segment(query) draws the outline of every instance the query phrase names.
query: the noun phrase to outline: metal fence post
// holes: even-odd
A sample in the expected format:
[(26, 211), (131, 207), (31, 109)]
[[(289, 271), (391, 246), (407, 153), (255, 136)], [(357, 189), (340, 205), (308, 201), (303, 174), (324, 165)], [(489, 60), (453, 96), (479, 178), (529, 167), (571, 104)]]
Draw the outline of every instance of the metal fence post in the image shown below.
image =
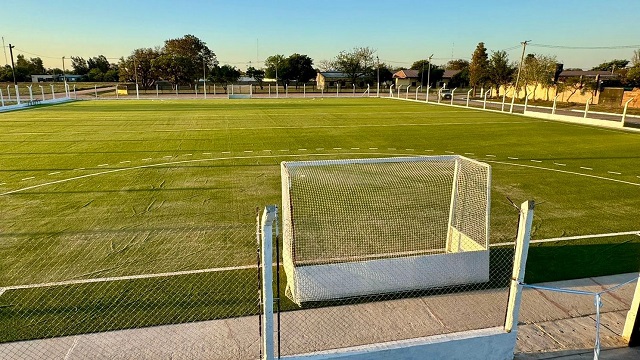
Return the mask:
[(506, 320), (505, 321), (505, 331), (510, 332), (517, 329), (518, 318), (522, 296), (522, 285), (524, 278), (529, 246), (534, 208), (535, 205), (533, 200), (529, 200), (521, 204), (519, 218), (518, 231), (515, 248), (514, 263), (510, 288)]
[(277, 209), (275, 205), (266, 206), (263, 213), (261, 224), (262, 228), (262, 245), (261, 249), (262, 267), (262, 279), (263, 283), (262, 290), (263, 312), (264, 319), (262, 332), (263, 336), (263, 360), (269, 360), (274, 359), (274, 341), (273, 294), (273, 265), (272, 267), (273, 246), (272, 242), (273, 236), (273, 223), (276, 217)]

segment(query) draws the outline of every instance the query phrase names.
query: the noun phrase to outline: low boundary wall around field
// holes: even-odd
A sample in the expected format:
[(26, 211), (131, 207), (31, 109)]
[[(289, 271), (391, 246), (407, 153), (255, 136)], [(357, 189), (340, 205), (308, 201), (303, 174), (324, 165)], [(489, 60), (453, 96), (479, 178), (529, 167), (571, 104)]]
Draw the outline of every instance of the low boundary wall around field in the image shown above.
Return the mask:
[(330, 351), (281, 357), (282, 359), (295, 360), (326, 360), (330, 359), (369, 360), (422, 358), (427, 354), (434, 359), (452, 359), (462, 358), (470, 360), (503, 359), (513, 359), (513, 349), (517, 335), (515, 331), (508, 333), (501, 327), (469, 331), (453, 334), (439, 335), (416, 339), (357, 347), (335, 351)]
[[(19, 104), (9, 105), (4, 106), (0, 108), (0, 113), (4, 112), (8, 112), (17, 110), (26, 109), (33, 106), (28, 103), (28, 99)], [(63, 103), (72, 101), (72, 98), (64, 98), (52, 99), (41, 101), (37, 105), (49, 105)]]
[(552, 120), (573, 123), (578, 124), (620, 129), (624, 127), (622, 122), (617, 122), (609, 120), (604, 120), (589, 118), (580, 117), (568, 115), (553, 114), (531, 111), (527, 110), (522, 114), (525, 116), (543, 119), (548, 120)]

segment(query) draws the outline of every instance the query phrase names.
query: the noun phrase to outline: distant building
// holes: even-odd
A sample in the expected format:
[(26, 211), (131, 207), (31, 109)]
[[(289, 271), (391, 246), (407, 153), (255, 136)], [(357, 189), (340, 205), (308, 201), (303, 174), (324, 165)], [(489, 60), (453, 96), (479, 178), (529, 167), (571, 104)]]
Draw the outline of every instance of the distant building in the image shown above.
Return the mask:
[(462, 71), (460, 70), (445, 70), (443, 74), (442, 78), (438, 83), (438, 87), (443, 88), (450, 88), (449, 84), (454, 76), (455, 76)]
[[(316, 85), (317, 89), (326, 89), (334, 87), (339, 84), (341, 88), (350, 87), (353, 85), (352, 80), (350, 75), (346, 73), (334, 71), (328, 71), (326, 72), (318, 72), (316, 78)], [(365, 77), (362, 75), (357, 78), (357, 86), (364, 86), (365, 81)]]
[(75, 82), (82, 81), (85, 75), (75, 75), (67, 74), (63, 76), (62, 74), (57, 74), (53, 75), (47, 74), (38, 74), (36, 75), (31, 75), (32, 81), (33, 83), (44, 82), (64, 82), (65, 78), (67, 82)]
[(392, 78), (394, 79), (394, 84), (397, 89), (402, 87), (407, 88), (405, 87), (409, 86), (415, 87), (420, 85), (419, 71), (417, 70), (406, 69), (402, 69), (393, 74)]

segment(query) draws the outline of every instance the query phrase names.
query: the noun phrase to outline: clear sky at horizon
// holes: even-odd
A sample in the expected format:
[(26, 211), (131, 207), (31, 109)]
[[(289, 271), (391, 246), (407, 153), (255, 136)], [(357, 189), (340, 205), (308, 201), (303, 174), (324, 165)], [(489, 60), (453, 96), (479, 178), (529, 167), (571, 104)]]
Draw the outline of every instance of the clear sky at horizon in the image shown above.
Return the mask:
[(395, 67), (408, 67), (413, 62), (434, 54), (434, 64), (443, 64), (452, 58), (470, 58), (478, 42), (484, 42), (489, 51), (507, 50), (512, 61), (519, 60), (522, 40), (532, 40), (527, 53), (554, 55), (566, 67), (588, 68), (615, 58), (630, 59), (635, 48), (601, 49), (575, 49), (539, 47), (535, 43), (568, 47), (614, 47), (640, 44), (640, 0), (598, 1), (593, 0), (479, 1), (431, 1), (327, 0), (323, 1), (295, 0), (266, 1), (140, 0), (97, 2), (65, 0), (47, 1), (21, 0), (4, 3), (0, 9), (0, 35), (4, 37), (5, 45), (14, 44), (14, 54), (23, 53), (27, 57), (41, 56), (46, 67), (62, 67), (62, 56), (80, 56), (86, 58), (103, 54), (115, 63), (119, 57), (128, 55), (136, 48), (162, 46), (164, 40), (192, 34), (203, 40), (216, 54), (221, 64), (232, 64), (244, 70), (250, 61), (254, 66), (270, 55), (299, 53), (308, 55), (317, 62), (334, 57), (338, 52), (358, 46), (366, 46), (376, 49), (381, 60)]

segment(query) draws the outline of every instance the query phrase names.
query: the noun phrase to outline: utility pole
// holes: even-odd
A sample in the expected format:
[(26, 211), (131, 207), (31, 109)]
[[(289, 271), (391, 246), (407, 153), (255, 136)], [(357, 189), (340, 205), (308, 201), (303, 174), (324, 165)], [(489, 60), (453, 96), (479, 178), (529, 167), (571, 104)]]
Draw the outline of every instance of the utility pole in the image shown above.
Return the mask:
[(15, 85), (17, 85), (17, 81), (16, 78), (14, 60), (12, 50), (12, 49), (16, 47), (11, 45), (12, 44), (9, 44), (9, 48), (10, 52), (12, 69), (14, 84)]
[(377, 97), (379, 97), (380, 85), (380, 67), (379, 58), (376, 54), (377, 68)]
[(428, 59), (429, 63), (428, 71), (427, 86), (427, 93), (426, 97), (428, 98), (429, 97), (430, 81), (430, 77), (431, 61), (434, 54), (431, 54)]
[[(515, 85), (514, 92), (512, 99), (512, 101), (510, 107), (510, 113), (513, 113), (513, 109), (516, 95), (519, 91), (518, 90), (518, 85), (519, 79), (523, 65), (524, 58), (525, 54), (526, 44), (532, 40), (527, 40), (520, 43), (523, 45), (521, 59), (518, 69)], [(526, 91), (526, 87), (525, 90), (525, 97), (527, 96)]]
[(63, 72), (63, 76), (65, 92), (66, 96), (69, 97), (69, 95), (67, 91), (67, 81), (66, 77), (65, 60), (65, 56), (62, 57)]

